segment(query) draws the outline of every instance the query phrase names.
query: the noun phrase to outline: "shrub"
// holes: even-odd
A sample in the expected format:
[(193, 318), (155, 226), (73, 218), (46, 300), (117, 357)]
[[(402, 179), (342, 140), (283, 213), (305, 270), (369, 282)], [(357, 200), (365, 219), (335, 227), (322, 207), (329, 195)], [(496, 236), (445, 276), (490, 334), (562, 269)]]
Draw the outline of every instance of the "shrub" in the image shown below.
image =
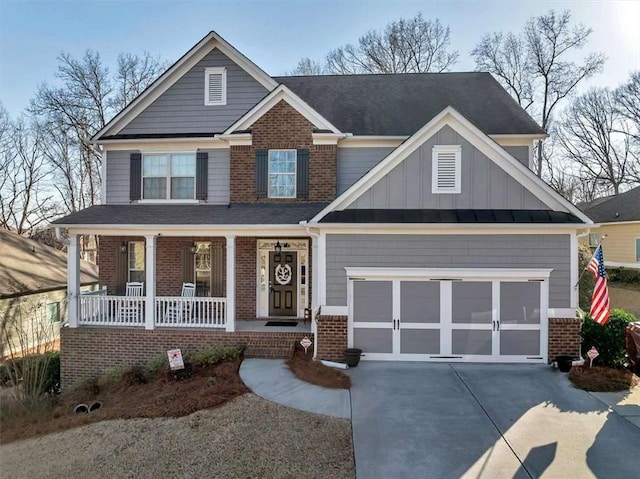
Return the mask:
[(636, 270), (621, 268), (607, 268), (607, 275), (611, 283), (616, 282), (628, 284), (636, 284), (640, 283), (640, 271)]
[(213, 346), (208, 348), (196, 351), (193, 355), (193, 362), (196, 366), (203, 367), (214, 365), (222, 361), (234, 361), (238, 359), (240, 354), (238, 348), (227, 346)]
[(622, 367), (625, 363), (625, 329), (628, 324), (637, 320), (634, 315), (619, 309), (613, 309), (609, 320), (603, 327), (587, 316), (583, 325), (581, 334), (582, 344), (582, 355), (586, 358), (586, 353), (592, 346), (596, 348), (599, 354), (594, 363), (600, 365), (611, 367)]
[(147, 371), (146, 367), (138, 366), (132, 366), (125, 370), (122, 375), (122, 381), (129, 386), (137, 384), (145, 384), (148, 382)]
[(51, 351), (43, 354), (31, 355), (7, 361), (0, 373), (2, 376), (2, 383), (8, 385), (21, 383), (24, 396), (34, 399), (46, 394), (53, 395), (60, 393), (60, 354), (56, 351)]
[(148, 361), (145, 365), (146, 369), (150, 375), (154, 375), (164, 368), (168, 366), (168, 359), (166, 354), (161, 354)]

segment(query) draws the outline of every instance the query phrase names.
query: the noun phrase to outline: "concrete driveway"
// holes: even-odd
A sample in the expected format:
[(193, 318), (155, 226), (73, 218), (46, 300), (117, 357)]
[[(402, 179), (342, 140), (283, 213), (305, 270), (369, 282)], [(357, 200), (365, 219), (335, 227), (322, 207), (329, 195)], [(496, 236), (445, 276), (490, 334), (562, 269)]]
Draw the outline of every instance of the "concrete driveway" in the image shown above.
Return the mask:
[[(434, 478), (480, 477), (499, 478), (561, 477), (565, 479), (594, 477), (623, 479), (640, 477), (640, 429), (590, 394), (573, 388), (563, 374), (543, 365), (492, 365), (361, 362), (359, 366), (348, 371), (352, 379), (352, 417), (357, 477), (362, 479), (415, 477)], [(640, 415), (640, 404), (630, 406)]]

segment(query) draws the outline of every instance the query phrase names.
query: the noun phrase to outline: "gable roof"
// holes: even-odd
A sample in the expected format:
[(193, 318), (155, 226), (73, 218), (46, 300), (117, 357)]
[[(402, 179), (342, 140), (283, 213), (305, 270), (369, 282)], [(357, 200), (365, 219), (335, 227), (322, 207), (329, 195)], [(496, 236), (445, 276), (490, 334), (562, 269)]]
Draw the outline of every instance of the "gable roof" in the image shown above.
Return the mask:
[[(28, 294), (67, 287), (67, 257), (66, 253), (6, 230), (0, 230), (0, 283), (0, 299), (16, 296), (20, 293)], [(98, 266), (81, 260), (81, 276), (80, 280), (82, 285), (95, 283), (99, 282), (98, 273)]]
[(514, 134), (547, 136), (545, 132), (517, 103), (489, 73), (479, 72), (461, 73), (385, 74), (309, 76), (295, 76), (273, 77), (278, 83), (283, 83), (323, 116), (332, 122), (340, 131), (357, 135), (411, 135), (448, 106), (452, 106), (486, 135)]
[(154, 101), (178, 80), (199, 61), (211, 51), (217, 48), (259, 82), (268, 90), (276, 88), (278, 83), (214, 31), (211, 31), (171, 66), (120, 112), (92, 137), (93, 142), (104, 136), (115, 133), (121, 129), (137, 115)]
[(323, 130), (327, 130), (333, 133), (339, 133), (338, 129), (297, 95), (284, 85), (280, 85), (271, 92), (225, 131), (224, 134), (227, 135), (234, 132), (247, 130), (254, 123), (274, 106), (281, 101), (285, 101), (317, 128)]
[(480, 151), (547, 205), (555, 211), (563, 211), (573, 214), (586, 224), (592, 224), (592, 221), (577, 208), (554, 190), (525, 166), (514, 158), (450, 105), (443, 110), (387, 156), (312, 219), (312, 223), (320, 222), (330, 212), (345, 209), (418, 148), (429, 138), (445, 125), (449, 125)]
[(583, 207), (583, 211), (597, 223), (640, 221), (640, 186), (631, 190), (606, 198), (597, 199), (589, 203)]

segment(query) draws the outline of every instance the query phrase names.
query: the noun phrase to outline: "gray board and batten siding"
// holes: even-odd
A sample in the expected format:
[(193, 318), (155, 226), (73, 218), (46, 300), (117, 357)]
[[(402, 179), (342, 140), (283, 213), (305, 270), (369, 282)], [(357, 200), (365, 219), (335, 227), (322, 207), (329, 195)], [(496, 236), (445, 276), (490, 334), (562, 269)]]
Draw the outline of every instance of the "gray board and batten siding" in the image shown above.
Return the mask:
[[(193, 133), (220, 133), (224, 131), (269, 93), (267, 89), (216, 48), (209, 53), (121, 130), (117, 134), (160, 134)], [(227, 74), (227, 104), (206, 106), (204, 103), (205, 67), (225, 67)]]
[(528, 146), (501, 146), (506, 151), (525, 166), (530, 169), (530, 150)]
[(343, 148), (337, 147), (337, 195), (341, 194), (365, 174), (379, 162), (395, 149), (394, 147), (374, 147), (352, 148)]
[(549, 308), (570, 308), (571, 286), (570, 259), (570, 236), (565, 234), (515, 235), (360, 235), (340, 235), (328, 234), (326, 241), (326, 284), (327, 306), (347, 306), (347, 283), (345, 267), (435, 268), (551, 268)]
[[(352, 209), (404, 209), (514, 209), (547, 210), (551, 209), (538, 198), (449, 126), (444, 126), (348, 207)], [(461, 145), (461, 194), (432, 194), (432, 148), (436, 145)]]
[[(138, 150), (125, 151), (113, 150), (107, 152), (106, 183), (106, 204), (130, 204), (130, 155)], [(199, 150), (208, 152), (208, 182), (207, 203), (225, 205), (229, 203), (230, 199), (229, 185), (230, 179), (230, 149), (221, 149)]]

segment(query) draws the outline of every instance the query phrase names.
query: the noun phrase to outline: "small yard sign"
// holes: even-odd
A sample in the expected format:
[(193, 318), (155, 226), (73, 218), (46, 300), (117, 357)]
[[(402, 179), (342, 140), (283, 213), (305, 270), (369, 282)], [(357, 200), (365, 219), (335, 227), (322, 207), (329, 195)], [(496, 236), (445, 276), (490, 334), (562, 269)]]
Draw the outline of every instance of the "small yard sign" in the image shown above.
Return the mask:
[(305, 336), (300, 342), (301, 345), (304, 349), (306, 355), (308, 349), (312, 344), (311, 340), (307, 337)]
[(587, 352), (587, 356), (589, 357), (590, 361), (590, 366), (591, 368), (594, 359), (599, 356), (599, 354), (595, 347), (591, 346), (593, 347)]
[(184, 369), (184, 364), (182, 356), (180, 349), (174, 349), (172, 350), (168, 350), (167, 353), (169, 361), (170, 369), (173, 370), (179, 370)]

